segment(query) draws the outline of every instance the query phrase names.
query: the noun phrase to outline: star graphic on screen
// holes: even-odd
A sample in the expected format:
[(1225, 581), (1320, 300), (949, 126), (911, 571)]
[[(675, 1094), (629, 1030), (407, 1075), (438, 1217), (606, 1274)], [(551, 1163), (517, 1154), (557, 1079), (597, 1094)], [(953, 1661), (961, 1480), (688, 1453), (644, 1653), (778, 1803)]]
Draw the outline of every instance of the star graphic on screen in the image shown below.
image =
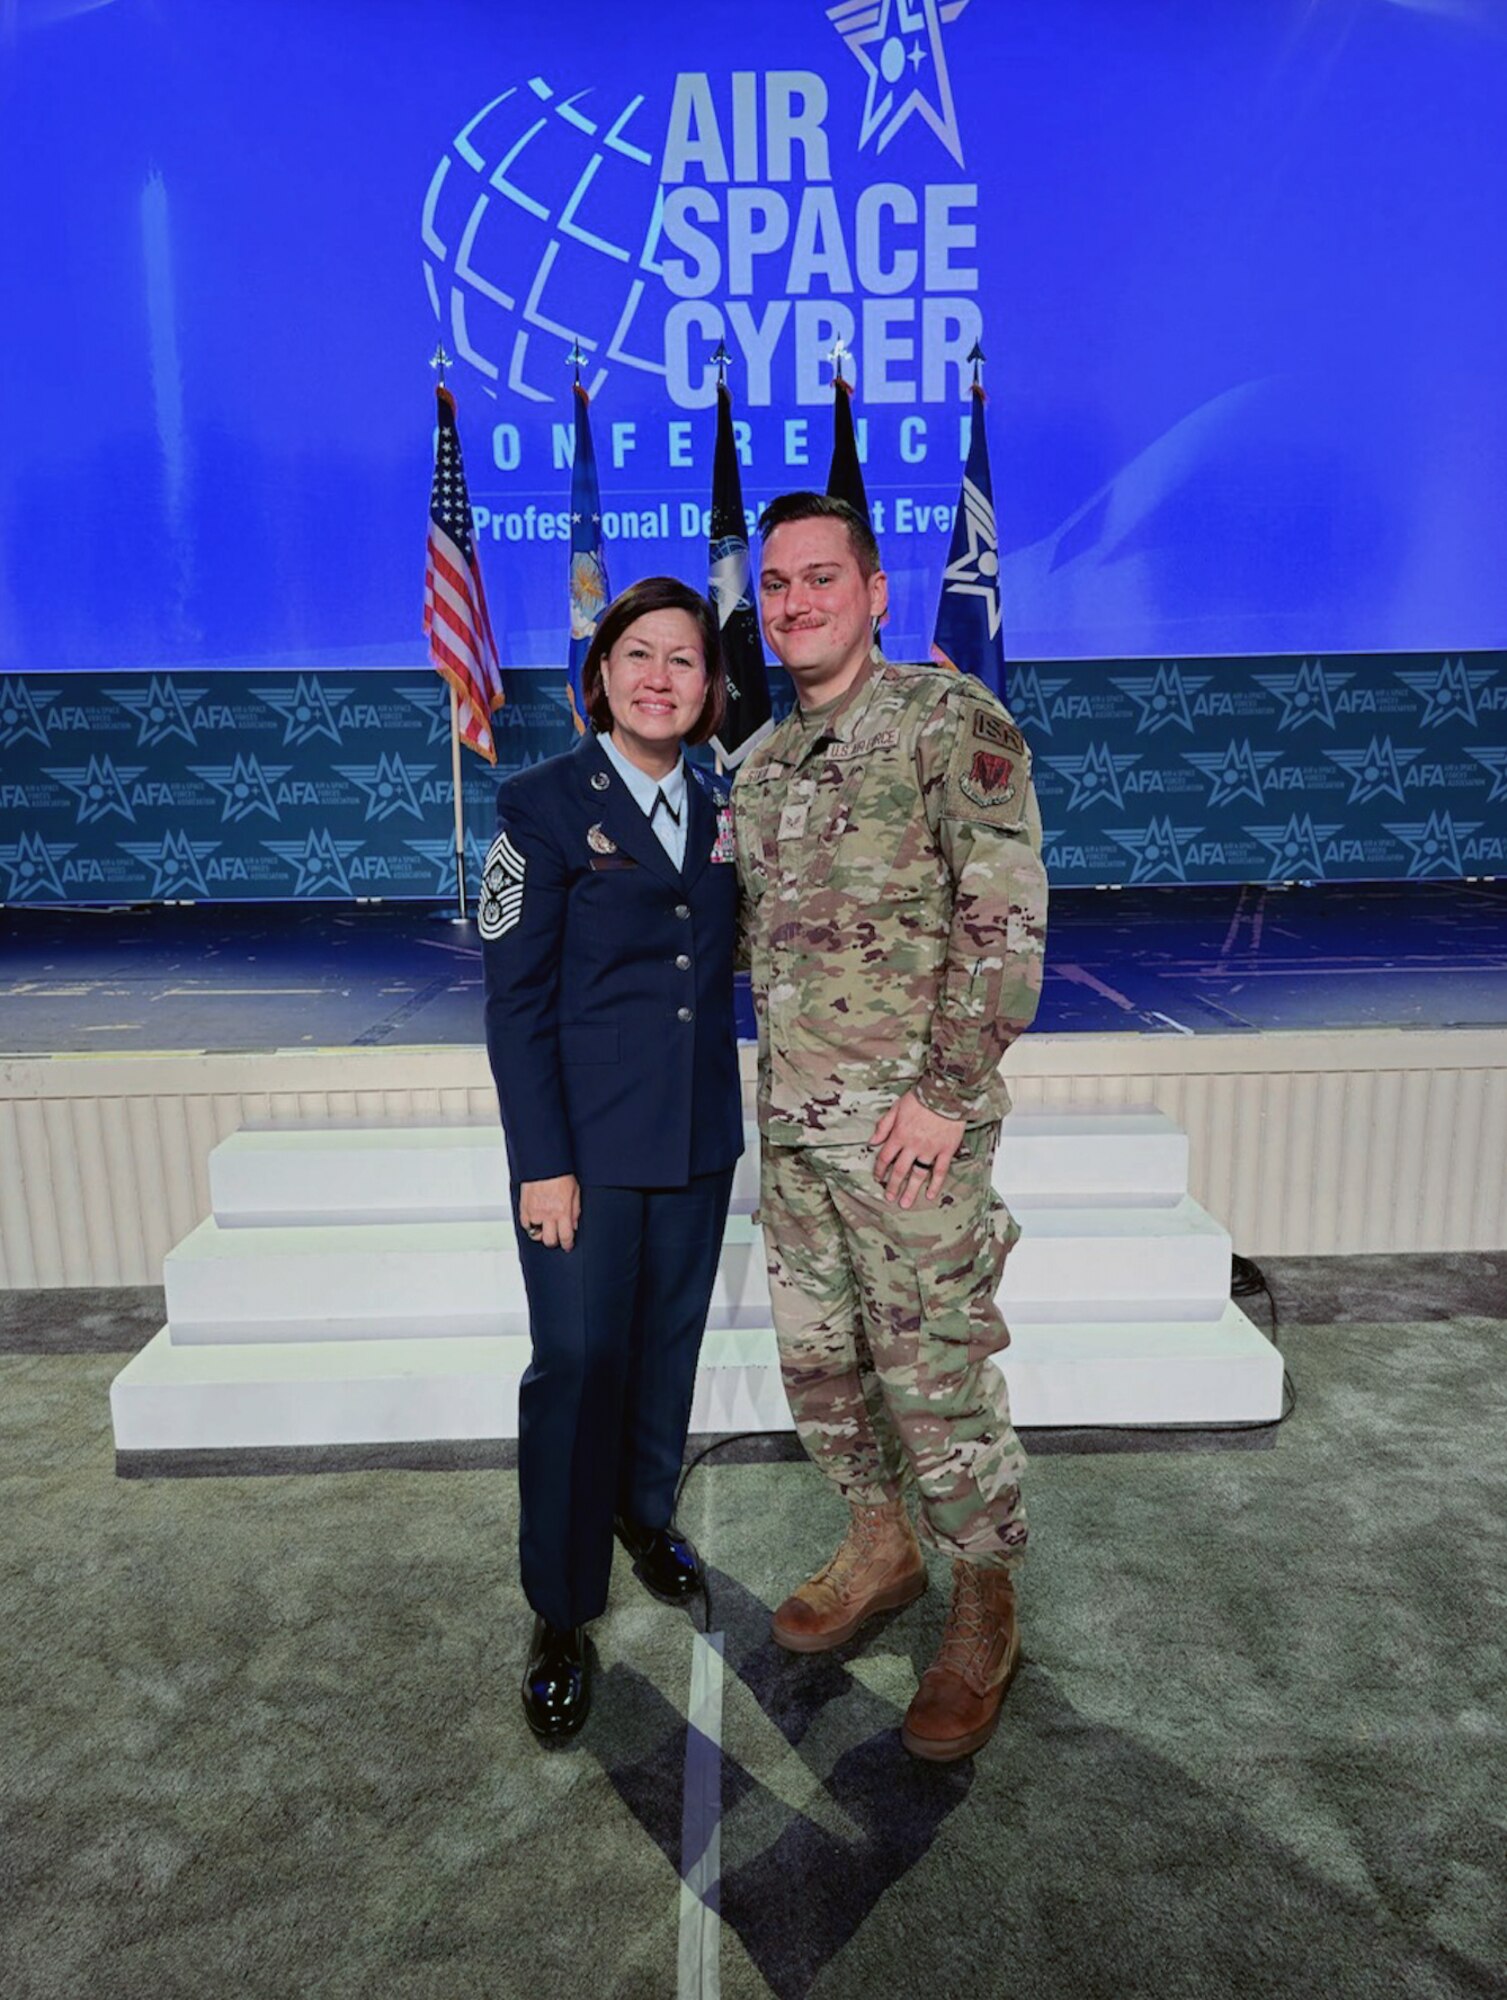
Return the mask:
[[(859, 141), (860, 149), (874, 140), (876, 152), (882, 152), (914, 113), (919, 114), (961, 168), (964, 162), (942, 30), (959, 16), (969, 0), (841, 0), (827, 10), (829, 19), (865, 71), (867, 86)], [(931, 90), (922, 87), (923, 67), (930, 62)], [(909, 65), (909, 88), (902, 91)]]
[(1090, 743), (1082, 755), (1077, 757), (1050, 757), (1042, 760), (1066, 776), (1073, 787), (1066, 810), (1072, 812), (1104, 801), (1123, 811), (1124, 801), (1119, 776), (1141, 761), (1139, 752), (1115, 757), (1107, 743)]
[(1396, 670), (1396, 676), (1425, 704), (1420, 719), (1420, 727), (1437, 727), (1455, 720), (1462, 721), (1473, 730), (1477, 725), (1476, 697), (1496, 678), (1495, 670), (1487, 668), (1467, 668), (1463, 658), (1445, 658), (1437, 668)]
[(1436, 876), (1457, 877), (1464, 873), (1459, 844), (1461, 838), (1468, 839), (1479, 830), (1480, 822), (1456, 822), (1449, 812), (1432, 811), (1424, 824), (1402, 824), (1386, 823), (1386, 830), (1404, 843), (1411, 851), (1407, 872), (1410, 879)]
[(78, 802), (77, 819), (80, 825), (115, 814), (134, 825), (136, 817), (127, 791), (143, 774), (146, 767), (116, 767), (111, 757), (90, 756), (88, 767), (48, 768), (45, 774), (72, 790)]
[(291, 765), (263, 765), (256, 756), (238, 752), (230, 766), (190, 766), (192, 773), (220, 793), (222, 801), (221, 822), (240, 822), (259, 812), (275, 823), (280, 821), (281, 815), (272, 790), (291, 770)]
[(365, 843), (360, 840), (336, 840), (326, 828), (310, 829), (301, 841), (261, 841), (264, 848), (298, 873), (292, 894), (299, 899), (329, 891), (347, 898), (352, 892), (345, 864)]
[(73, 852), (75, 844), (47, 843), (33, 833), (23, 832), (16, 844), (0, 845), (0, 863), (9, 873), (7, 900), (16, 902), (35, 897), (65, 898), (65, 890), (57, 869), (57, 862)]
[(1203, 830), (1198, 827), (1174, 827), (1167, 815), (1152, 820), (1145, 828), (1110, 830), (1110, 836), (1133, 856), (1132, 884), (1159, 880), (1187, 881), (1183, 848)]
[(398, 756), (383, 751), (376, 765), (351, 765), (334, 767), (338, 773), (364, 793), (367, 801), (365, 816), (367, 820), (383, 821), (399, 813), (408, 813), (422, 824), (425, 816), (415, 788), (415, 779), (422, 780), (434, 770), (433, 764), (408, 765)]
[[(455, 889), (455, 846), (453, 836), (447, 838), (407, 839), (403, 844), (435, 869), (434, 895), (442, 897), (453, 894)], [(468, 829), (465, 836), (465, 852), (468, 892), (474, 898), (478, 893), (486, 855), (475, 834)]]
[(1184, 752), (1182, 757), (1210, 782), (1209, 806), (1226, 805), (1239, 797), (1249, 797), (1259, 806), (1264, 804), (1263, 774), (1277, 760), (1279, 753), (1274, 750), (1253, 750), (1249, 740), (1233, 741), (1222, 752)]
[(1323, 846), (1340, 831), (1339, 823), (1316, 824), (1307, 813), (1291, 815), (1286, 825), (1248, 826), (1244, 830), (1267, 847), (1272, 857), (1268, 879), (1273, 881), (1324, 880)]
[(6, 746), (25, 739), (35, 740), (45, 748), (51, 748), (51, 739), (43, 713), (36, 707), (39, 701), (48, 709), (57, 701), (61, 690), (57, 687), (43, 688), (31, 686), (21, 679), (8, 677), (0, 681), (0, 745)]
[(181, 687), (166, 675), (152, 676), (147, 687), (135, 689), (116, 689), (108, 697), (133, 716), (138, 724), (137, 747), (151, 747), (176, 737), (197, 748), (197, 736), (189, 713), (204, 697), (207, 687)]
[(146, 843), (120, 842), (120, 849), (134, 859), (152, 868), (154, 877), (150, 894), (153, 900), (191, 900), (207, 898), (209, 892), (202, 866), (203, 861), (217, 851), (220, 842), (192, 842), (183, 830), (167, 831), (158, 841)]
[(1507, 798), (1507, 747), (1495, 746), (1491, 747), (1468, 747), (1467, 754), (1490, 774), (1493, 781), (1488, 796), (1488, 802), (1496, 802)]

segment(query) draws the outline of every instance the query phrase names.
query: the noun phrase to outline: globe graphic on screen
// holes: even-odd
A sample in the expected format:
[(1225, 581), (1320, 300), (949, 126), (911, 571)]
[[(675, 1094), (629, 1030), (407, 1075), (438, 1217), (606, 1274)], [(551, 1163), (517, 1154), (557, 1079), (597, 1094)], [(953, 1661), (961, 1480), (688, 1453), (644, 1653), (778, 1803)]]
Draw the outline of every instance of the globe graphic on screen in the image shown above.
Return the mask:
[(664, 375), (663, 327), (670, 296), (658, 272), (660, 161), (665, 110), (636, 93), (596, 87), (565, 95), (537, 76), (506, 87), (463, 125), (430, 177), (422, 218), (425, 277), (444, 341), (456, 358), (476, 369), (491, 388), (538, 404), (566, 402), (573, 376), (567, 357), (577, 337), (582, 344), (582, 382), (593, 391), (615, 367)]

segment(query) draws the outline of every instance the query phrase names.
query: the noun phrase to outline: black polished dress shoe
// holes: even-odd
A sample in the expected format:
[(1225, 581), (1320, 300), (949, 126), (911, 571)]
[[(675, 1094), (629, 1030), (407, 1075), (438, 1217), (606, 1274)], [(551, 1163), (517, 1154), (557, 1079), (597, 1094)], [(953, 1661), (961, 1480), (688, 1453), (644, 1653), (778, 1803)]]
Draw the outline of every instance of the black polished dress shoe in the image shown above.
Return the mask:
[(653, 1595), (669, 1604), (683, 1604), (700, 1591), (703, 1585), (702, 1564), (693, 1543), (671, 1524), (662, 1529), (643, 1529), (619, 1515), (614, 1522), (615, 1534), (633, 1559), (634, 1573)]
[(541, 1616), (536, 1616), (533, 1636), (521, 1690), (525, 1717), (535, 1736), (547, 1741), (561, 1741), (574, 1735), (586, 1721), (591, 1701), (591, 1680), (584, 1627), (556, 1628)]

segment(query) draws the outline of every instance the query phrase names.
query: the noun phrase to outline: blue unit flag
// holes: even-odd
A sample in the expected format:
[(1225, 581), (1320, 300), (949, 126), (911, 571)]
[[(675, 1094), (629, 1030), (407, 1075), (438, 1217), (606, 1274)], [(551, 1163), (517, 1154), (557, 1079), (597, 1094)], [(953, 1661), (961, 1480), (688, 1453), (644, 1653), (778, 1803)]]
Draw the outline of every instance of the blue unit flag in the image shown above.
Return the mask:
[(973, 383), (970, 443), (934, 631), (932, 656), (936, 663), (974, 674), (1004, 701), (1007, 690), (1002, 627), (999, 543), (987, 446), (982, 385)]
[(589, 396), (578, 380), (574, 386), (575, 431), (571, 494), (571, 545), (569, 583), (570, 637), (568, 660), (568, 691), (576, 729), (583, 734), (586, 726), (581, 674), (589, 646), (611, 595), (607, 577), (598, 475), (589, 418)]

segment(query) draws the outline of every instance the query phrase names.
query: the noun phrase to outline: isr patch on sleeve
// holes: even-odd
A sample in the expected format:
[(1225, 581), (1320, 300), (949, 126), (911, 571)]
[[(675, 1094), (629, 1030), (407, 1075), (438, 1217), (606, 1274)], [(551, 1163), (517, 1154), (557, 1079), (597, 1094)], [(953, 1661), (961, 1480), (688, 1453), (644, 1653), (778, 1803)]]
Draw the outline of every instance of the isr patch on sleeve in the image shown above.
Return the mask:
[(1012, 829), (1023, 825), (1030, 780), (1030, 756), (1021, 733), (1005, 715), (979, 705), (973, 708), (967, 725), (959, 733), (949, 768), (944, 808), (945, 816)]

